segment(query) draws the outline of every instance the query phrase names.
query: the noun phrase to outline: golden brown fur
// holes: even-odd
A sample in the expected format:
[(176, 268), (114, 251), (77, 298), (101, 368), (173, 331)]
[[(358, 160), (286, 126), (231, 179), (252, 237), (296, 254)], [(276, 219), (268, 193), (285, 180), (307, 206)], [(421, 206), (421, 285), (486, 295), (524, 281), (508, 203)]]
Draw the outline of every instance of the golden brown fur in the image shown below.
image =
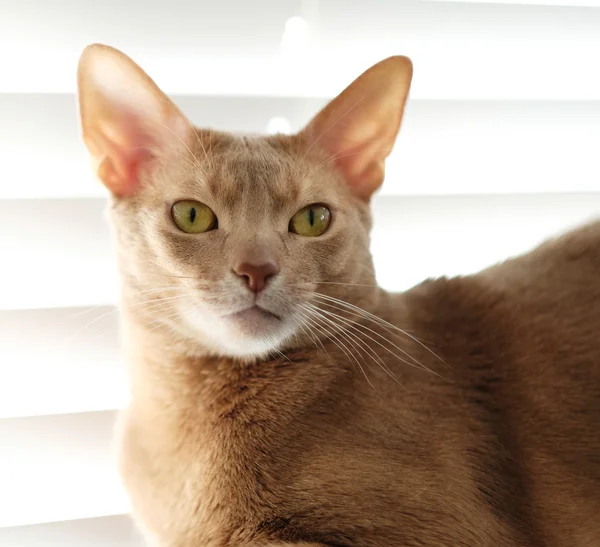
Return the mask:
[[(376, 287), (367, 243), (371, 222), (367, 199), (383, 178), (382, 166), (398, 127), (400, 118), (356, 148), (352, 163), (327, 161), (335, 151), (319, 141), (318, 123), (330, 127), (331, 110), (295, 137), (246, 138), (197, 129), (182, 149), (129, 177), (135, 163), (122, 155), (99, 154), (100, 175), (115, 195), (112, 209), (123, 281), (123, 304), (133, 400), (119, 424), (120, 466), (140, 528), (160, 547), (325, 545), (332, 546), (382, 546), (586, 547), (600, 544), (600, 222), (580, 229), (474, 276), (430, 280), (402, 294), (389, 294)], [(185, 319), (198, 308), (209, 315), (243, 299), (229, 271), (232, 257), (266, 250), (276, 254), (282, 268), (267, 304), (295, 317), (303, 327), (272, 342), (252, 343), (264, 333), (230, 331), (214, 317), (209, 324)], [(183, 197), (210, 203), (224, 227), (205, 238), (178, 233), (165, 215), (165, 205)], [(278, 229), (304, 204), (316, 201), (330, 203), (336, 222), (322, 238), (291, 239)], [(394, 61), (400, 74), (408, 70), (405, 61)], [(378, 152), (370, 145), (383, 135)]]

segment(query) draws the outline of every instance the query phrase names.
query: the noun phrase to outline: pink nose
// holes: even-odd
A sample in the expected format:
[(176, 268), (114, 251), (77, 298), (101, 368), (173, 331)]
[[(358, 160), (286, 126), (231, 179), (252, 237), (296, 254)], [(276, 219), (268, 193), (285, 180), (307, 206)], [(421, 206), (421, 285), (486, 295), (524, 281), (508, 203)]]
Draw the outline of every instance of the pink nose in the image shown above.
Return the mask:
[(259, 264), (253, 264), (246, 262), (238, 264), (234, 269), (235, 273), (246, 281), (248, 287), (252, 292), (259, 293), (264, 289), (268, 280), (273, 277), (279, 272), (279, 267), (273, 262), (270, 261)]

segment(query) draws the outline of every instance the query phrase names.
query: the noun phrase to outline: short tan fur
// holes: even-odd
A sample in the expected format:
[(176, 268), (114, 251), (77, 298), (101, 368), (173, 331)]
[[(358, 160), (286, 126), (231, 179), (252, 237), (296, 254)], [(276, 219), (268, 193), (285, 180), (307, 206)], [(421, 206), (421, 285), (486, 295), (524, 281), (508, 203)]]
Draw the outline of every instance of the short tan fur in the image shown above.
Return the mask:
[[(194, 127), (135, 63), (109, 46), (92, 45), (81, 56), (78, 77), (82, 134), (97, 174), (112, 194), (110, 209), (122, 282), (122, 310), (132, 398), (118, 426), (119, 466), (132, 503), (134, 517), (150, 542), (160, 547), (325, 545), (330, 546), (599, 547), (600, 541), (600, 224), (590, 224), (476, 275), (429, 280), (405, 293), (390, 294), (376, 286), (369, 246), (370, 198), (383, 182), (385, 161), (397, 136), (412, 77), (412, 63), (405, 57), (389, 57), (365, 72), (295, 136), (247, 137)], [(181, 202), (178, 226), (173, 220), (173, 205)], [(301, 234), (302, 225), (320, 232), (316, 237)]]

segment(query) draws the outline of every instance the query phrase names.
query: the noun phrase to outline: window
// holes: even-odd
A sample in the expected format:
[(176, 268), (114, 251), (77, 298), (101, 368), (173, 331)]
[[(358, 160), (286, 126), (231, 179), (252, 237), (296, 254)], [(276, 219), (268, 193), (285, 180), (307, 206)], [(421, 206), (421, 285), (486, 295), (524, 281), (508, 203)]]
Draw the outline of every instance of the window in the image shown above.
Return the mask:
[(390, 54), (407, 54), (415, 64), (413, 89), (401, 135), (389, 163), (386, 185), (374, 203), (376, 223), (372, 241), (379, 281), (387, 288), (400, 291), (431, 275), (467, 273), (529, 248), (548, 236), (583, 221), (600, 211), (600, 165), (596, 158), (600, 134), (600, 10), (597, 2), (482, 3), (374, 0), (154, 1), (72, 2), (68, 0), (33, 0), (0, 7), (0, 546), (130, 546), (142, 544), (127, 517), (128, 505), (111, 462), (110, 438), (117, 410), (127, 403), (126, 376), (119, 349), (116, 269), (104, 213), (106, 194), (91, 174), (76, 121), (75, 76), (77, 58), (85, 45), (101, 40), (127, 52), (168, 92), (197, 125), (252, 132), (300, 128), (316, 110), (370, 64)]

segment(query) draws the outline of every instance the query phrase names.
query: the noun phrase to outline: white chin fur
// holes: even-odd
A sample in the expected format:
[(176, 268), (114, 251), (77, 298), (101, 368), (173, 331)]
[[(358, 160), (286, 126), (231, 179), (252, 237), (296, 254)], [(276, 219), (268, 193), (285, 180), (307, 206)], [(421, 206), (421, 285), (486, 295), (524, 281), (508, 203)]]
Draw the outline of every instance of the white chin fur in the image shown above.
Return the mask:
[(243, 332), (235, 322), (225, 317), (216, 317), (195, 308), (192, 312), (188, 310), (182, 313), (188, 326), (197, 333), (208, 350), (216, 354), (243, 359), (253, 359), (267, 356), (271, 352), (280, 348), (296, 331), (292, 321), (283, 319), (274, 325), (258, 326), (254, 332)]

